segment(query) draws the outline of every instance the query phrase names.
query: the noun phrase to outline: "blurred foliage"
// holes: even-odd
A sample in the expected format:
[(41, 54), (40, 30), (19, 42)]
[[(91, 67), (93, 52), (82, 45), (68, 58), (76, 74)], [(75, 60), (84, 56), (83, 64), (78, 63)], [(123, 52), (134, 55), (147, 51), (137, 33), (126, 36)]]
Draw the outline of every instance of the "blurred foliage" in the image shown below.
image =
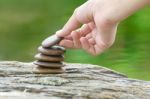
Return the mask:
[[(0, 60), (9, 60), (28, 61), (32, 61), (34, 60), (33, 56), (37, 53), (37, 48), (41, 43), (42, 40), (49, 36), (62, 27), (71, 15), (75, 8), (85, 2), (84, 0), (0, 0), (0, 46), (1, 44), (0, 51)], [(150, 80), (150, 60), (149, 62), (150, 56), (150, 38), (149, 40), (150, 34), (150, 8), (147, 7), (141, 10), (121, 23), (119, 26), (115, 44), (111, 48), (101, 55), (96, 57), (91, 56), (83, 51), (81, 50), (68, 50), (66, 54), (66, 62), (76, 62), (85, 63), (96, 64), (108, 67), (118, 71), (126, 74), (130, 77), (139, 79)]]

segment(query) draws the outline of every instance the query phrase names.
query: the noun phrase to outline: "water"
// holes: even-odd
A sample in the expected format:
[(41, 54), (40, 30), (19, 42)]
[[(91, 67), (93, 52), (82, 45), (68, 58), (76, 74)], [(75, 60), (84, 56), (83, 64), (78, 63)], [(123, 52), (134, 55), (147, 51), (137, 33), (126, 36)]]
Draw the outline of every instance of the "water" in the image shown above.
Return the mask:
[[(9, 60), (28, 61), (32, 61), (34, 60), (33, 56), (37, 53), (37, 48), (41, 43), (43, 39), (52, 34), (57, 30), (60, 29), (67, 20), (73, 11), (76, 7), (84, 2), (84, 0), (62, 0), (64, 1), (57, 0), (53, 1), (49, 0), (10, 0), (1, 0), (0, 3), (0, 46), (1, 44), (0, 51), (0, 60)], [(99, 56), (95, 57), (89, 55), (85, 52), (81, 50), (68, 50), (66, 54), (66, 61), (71, 62), (86, 63), (95, 64), (107, 67), (123, 73), (127, 75), (132, 78), (140, 79), (145, 80), (150, 80), (150, 60), (149, 62), (150, 56), (150, 38), (149, 40), (150, 34), (150, 23), (149, 25), (150, 19), (150, 8), (145, 8), (126, 20), (121, 23), (118, 30), (115, 44), (109, 49), (104, 53)]]

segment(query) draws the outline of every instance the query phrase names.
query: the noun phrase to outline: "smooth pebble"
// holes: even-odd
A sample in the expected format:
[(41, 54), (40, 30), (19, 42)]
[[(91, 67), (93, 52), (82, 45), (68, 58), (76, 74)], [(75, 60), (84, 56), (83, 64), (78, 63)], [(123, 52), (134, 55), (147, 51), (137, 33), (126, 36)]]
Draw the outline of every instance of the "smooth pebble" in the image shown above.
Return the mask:
[(45, 47), (50, 47), (59, 43), (62, 39), (62, 38), (55, 35), (53, 35), (47, 38), (42, 42), (42, 46)]

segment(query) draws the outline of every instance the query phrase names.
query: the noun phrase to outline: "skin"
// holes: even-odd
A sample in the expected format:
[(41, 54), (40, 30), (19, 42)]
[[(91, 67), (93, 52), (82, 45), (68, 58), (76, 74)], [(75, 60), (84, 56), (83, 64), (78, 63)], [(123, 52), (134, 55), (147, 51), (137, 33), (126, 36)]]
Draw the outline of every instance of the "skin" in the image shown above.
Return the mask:
[(98, 55), (105, 51), (107, 49), (114, 43), (118, 25), (122, 20), (126, 19), (126, 18), (142, 8), (149, 5), (150, 4), (150, 0), (89, 0), (77, 8), (75, 10), (73, 14), (68, 21), (61, 30), (57, 31), (56, 34), (59, 37), (64, 37), (64, 39), (58, 44), (62, 46), (63, 46), (67, 48), (81, 48), (92, 55)]

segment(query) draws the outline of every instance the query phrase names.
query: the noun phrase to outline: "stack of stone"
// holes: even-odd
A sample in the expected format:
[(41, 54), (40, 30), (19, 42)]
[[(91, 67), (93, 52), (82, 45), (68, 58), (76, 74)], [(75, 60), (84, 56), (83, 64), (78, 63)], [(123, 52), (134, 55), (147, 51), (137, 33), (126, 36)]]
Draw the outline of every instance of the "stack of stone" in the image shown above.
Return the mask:
[(52, 36), (43, 41), (42, 46), (39, 47), (38, 50), (39, 53), (36, 56), (35, 54), (35, 58), (38, 60), (33, 63), (36, 65), (38, 65), (34, 68), (33, 72), (36, 73), (49, 74), (53, 74), (64, 73), (65, 70), (63, 69), (64, 65), (63, 62), (64, 58), (63, 54), (65, 53), (65, 48), (62, 47), (57, 45), (62, 39), (63, 38), (60, 38), (55, 35)]

